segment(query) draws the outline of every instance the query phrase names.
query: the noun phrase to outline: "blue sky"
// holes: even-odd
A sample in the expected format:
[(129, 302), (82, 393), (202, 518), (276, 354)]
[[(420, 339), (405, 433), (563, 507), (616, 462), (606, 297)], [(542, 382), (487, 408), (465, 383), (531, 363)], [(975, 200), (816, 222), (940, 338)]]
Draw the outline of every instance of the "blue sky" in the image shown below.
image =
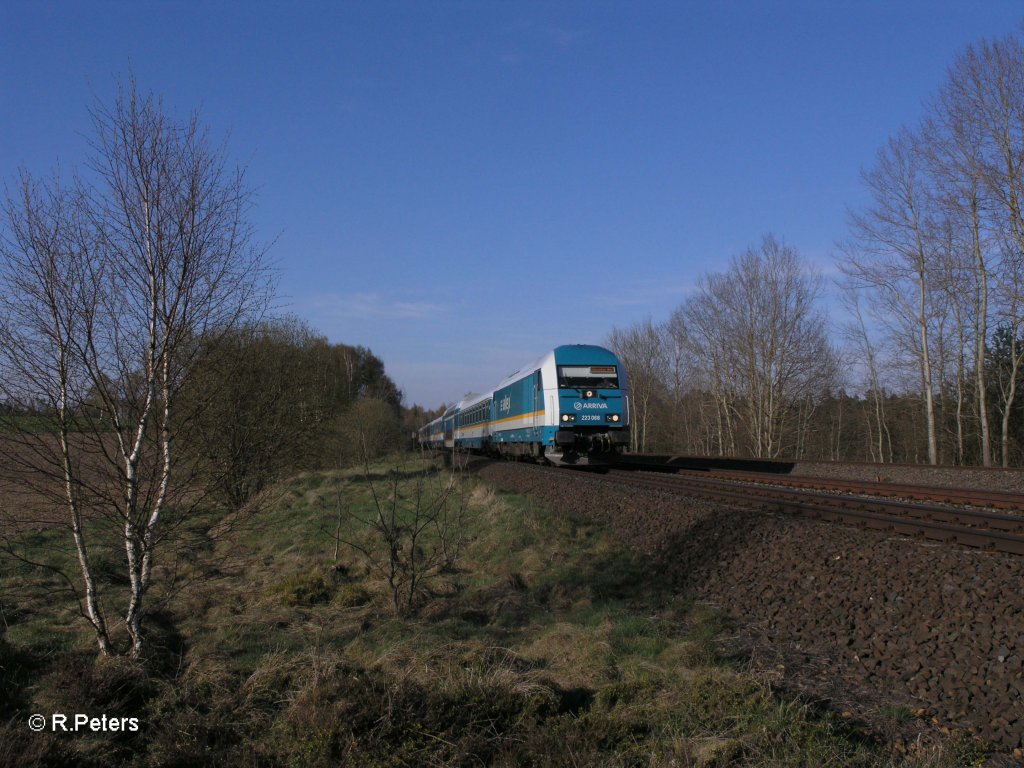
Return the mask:
[(91, 100), (109, 100), (116, 80), (132, 69), (141, 87), (159, 92), (175, 115), (197, 108), (216, 136), (228, 136), (229, 155), (246, 164), (259, 197), (251, 219), (280, 271), (281, 306), (334, 341), (370, 346), (412, 402), (433, 406), (485, 387), (557, 344), (602, 342), (612, 327), (669, 315), (703, 273), (725, 269), (730, 258), (772, 231), (829, 275), (836, 241), (845, 238), (847, 210), (865, 202), (858, 175), (890, 134), (916, 120), (956, 55), (970, 42), (1020, 30), (1024, 9), (1019, 1), (947, 2), (457, 2), (0, 2), (0, 177), (8, 182), (21, 166), (41, 175), (79, 165), (87, 148)]

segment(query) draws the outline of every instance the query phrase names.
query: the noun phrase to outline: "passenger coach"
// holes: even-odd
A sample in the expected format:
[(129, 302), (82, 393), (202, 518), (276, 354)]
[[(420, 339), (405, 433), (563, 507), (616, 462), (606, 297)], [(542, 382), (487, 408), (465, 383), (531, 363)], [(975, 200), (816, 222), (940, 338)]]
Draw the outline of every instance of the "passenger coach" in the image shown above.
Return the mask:
[(425, 447), (455, 449), (545, 460), (556, 465), (581, 466), (608, 464), (629, 442), (629, 398), (626, 372), (614, 354), (605, 348), (589, 345), (568, 345), (558, 347), (508, 377), (489, 393), (468, 395), (419, 431), (419, 443)]

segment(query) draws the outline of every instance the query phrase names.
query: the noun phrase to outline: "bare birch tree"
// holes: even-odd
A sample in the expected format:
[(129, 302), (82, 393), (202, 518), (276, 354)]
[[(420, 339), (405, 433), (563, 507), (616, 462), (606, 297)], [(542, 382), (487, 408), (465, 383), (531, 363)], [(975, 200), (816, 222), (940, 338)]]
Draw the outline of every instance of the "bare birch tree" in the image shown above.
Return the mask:
[(77, 431), (79, 421), (90, 416), (80, 410), (89, 388), (89, 375), (81, 354), (86, 320), (81, 306), (96, 302), (96, 285), (88, 279), (96, 243), (82, 217), (82, 202), (56, 178), (44, 185), (22, 172), (16, 191), (4, 202), (9, 234), (0, 245), (3, 270), (0, 292), (0, 369), (4, 396), (10, 401), (39, 404), (54, 418), (54, 433), (13, 435), (0, 444), (24, 488), (45, 504), (64, 506), (81, 573), (79, 600), (82, 613), (94, 629), (101, 652), (107, 656), (112, 651), (107, 623), (101, 606), (91, 561), (91, 542), (86, 529), (89, 509), (98, 489), (91, 476), (83, 476), (82, 444)]
[[(1024, 257), (1024, 119), (1024, 46), (1015, 36), (969, 46), (951, 69), (947, 84), (942, 93), (944, 112), (954, 128), (951, 132), (954, 144), (970, 150), (973, 163), (970, 171), (980, 179), (985, 195), (989, 225), (999, 242), (1002, 257), (995, 273), (1000, 301), (995, 311), (1003, 328), (1012, 328), (1011, 359), (1018, 360), (1016, 335), (1024, 324), (1021, 270)], [(1017, 393), (1015, 380), (1000, 385), (1003, 413), (1001, 434), (1002, 464), (1008, 467), (1009, 413)], [(987, 305), (978, 323), (985, 323), (988, 314)], [(984, 393), (983, 379), (979, 377), (979, 392)], [(1014, 361), (1014, 371), (1021, 364)]]
[(696, 385), (705, 388), (713, 402), (713, 430), (718, 455), (735, 455), (737, 451), (737, 392), (733, 384), (731, 362), (728, 357), (729, 348), (722, 345), (722, 334), (726, 322), (725, 307), (718, 302), (712, 290), (704, 290), (711, 278), (702, 278), (698, 292), (680, 305), (673, 313), (668, 324), (668, 331), (674, 343), (687, 346), (691, 359), (691, 374)]
[[(940, 373), (941, 390), (945, 399), (951, 389), (954, 402), (954, 455), (956, 463), (964, 464), (967, 454), (967, 402), (971, 388), (968, 371), (968, 356), (979, 354), (975, 341), (978, 330), (978, 303), (984, 291), (979, 290), (975, 263), (970, 259), (974, 249), (965, 246), (961, 238), (962, 230), (958, 230), (948, 218), (942, 221), (940, 241), (936, 249), (936, 277), (937, 291), (934, 337), (937, 341), (937, 369)], [(991, 454), (986, 423), (981, 432), (982, 461), (991, 464)], [(987, 407), (983, 404), (978, 415), (987, 421)], [(986, 379), (983, 375), (974, 379), (975, 386)], [(982, 345), (980, 363), (984, 366), (984, 345)], [(986, 443), (990, 452), (985, 452)]]
[(843, 330), (844, 335), (850, 340), (863, 363), (866, 382), (866, 396), (870, 399), (874, 422), (869, 421), (868, 432), (872, 439), (869, 445), (871, 461), (882, 463), (893, 461), (892, 440), (886, 416), (884, 394), (876, 348), (865, 322), (857, 290), (848, 288), (843, 297), (845, 306), (854, 319)]
[(800, 430), (808, 424), (815, 400), (833, 384), (836, 372), (835, 357), (826, 337), (823, 315), (814, 307), (822, 283), (802, 262), (796, 251), (768, 234), (758, 248), (751, 248), (735, 258), (727, 272), (708, 275), (700, 280), (697, 293), (682, 305), (677, 323), (686, 325), (695, 358), (701, 361), (705, 370), (712, 372), (713, 389), (720, 408), (720, 428), (723, 440), (728, 439), (738, 420), (747, 433), (747, 450), (757, 457), (777, 457), (787, 450), (797, 450), (801, 442)]
[[(890, 347), (917, 367), (925, 413), (929, 461), (935, 461), (943, 449), (937, 434), (935, 396), (955, 400), (955, 452), (960, 461), (969, 452), (967, 402), (972, 400), (982, 464), (995, 462), (990, 412), (991, 328), (1023, 328), (1020, 272), (1024, 246), (1024, 46), (1017, 36), (971, 44), (954, 62), (919, 131), (903, 130), (881, 150), (875, 167), (864, 176), (873, 204), (850, 218), (858, 252), (840, 268), (859, 281), (878, 317), (887, 317)], [(998, 405), (1002, 413), (1002, 461), (1006, 463), (1009, 423), (1006, 417), (1018, 392), (1014, 381), (999, 380)], [(1010, 358), (1015, 357), (1015, 339), (1010, 345)]]
[(1001, 311), (997, 318), (997, 332), (993, 340), (990, 361), (996, 369), (997, 403), (1000, 414), (1000, 444), (1001, 466), (1010, 467), (1011, 453), (1010, 422), (1019, 391), (1018, 383), (1024, 368), (1024, 340), (1020, 337), (1024, 329), (1024, 263), (1019, 268), (1007, 271), (998, 287), (997, 295), (1002, 294)]
[(3, 363), (0, 385), (9, 398), (30, 393), (47, 403), (56, 420), (57, 436), (24, 432), (11, 442), (13, 457), (38, 484), (59, 479), (80, 566), (86, 614), (95, 632), (101, 654), (118, 652), (99, 591), (87, 543), (104, 526), (115, 526), (124, 549), (128, 586), (123, 618), (130, 656), (139, 657), (144, 650), (143, 608), (170, 514), (179, 520), (196, 496), (176, 460), (175, 438), (188, 417), (176, 411), (177, 395), (191, 373), (201, 340), (229, 330), (245, 318), (261, 312), (268, 294), (267, 274), (245, 218), (250, 199), (242, 172), (226, 165), (223, 148), (213, 145), (194, 114), (182, 123), (171, 118), (155, 95), (140, 94), (131, 80), (108, 106), (97, 104), (92, 111), (94, 134), (90, 164), (71, 195), (24, 177), (17, 195), (7, 199), (8, 235), (0, 251), (0, 314), (3, 318)]
[(932, 242), (929, 230), (931, 224), (918, 134), (904, 129), (879, 152), (875, 167), (862, 175), (872, 197), (872, 204), (865, 211), (851, 214), (851, 227), (856, 244), (865, 257), (860, 259), (855, 255), (839, 265), (846, 275), (870, 291), (892, 312), (890, 329), (902, 335), (917, 364), (926, 423), (928, 462), (936, 464), (939, 456), (934, 396), (936, 385), (930, 329), (932, 290)]
[[(964, 278), (946, 280), (946, 286), (959, 307), (964, 296), (972, 297), (972, 305), (968, 309), (971, 321), (975, 393), (985, 393), (987, 389), (985, 353), (989, 324), (990, 285), (994, 271), (998, 270), (998, 249), (993, 247), (990, 216), (993, 202), (986, 183), (984, 131), (967, 95), (970, 79), (954, 70), (932, 107), (932, 119), (925, 124), (925, 147), (933, 180), (934, 195), (956, 243), (955, 252), (950, 255), (955, 268)], [(975, 397), (983, 466), (989, 466), (993, 463), (987, 397)]]
[(665, 350), (660, 330), (648, 319), (626, 329), (613, 329), (607, 341), (608, 346), (613, 350), (622, 362), (627, 372), (629, 380), (631, 450), (643, 452), (648, 449), (654, 407), (657, 397), (664, 389), (666, 366)]

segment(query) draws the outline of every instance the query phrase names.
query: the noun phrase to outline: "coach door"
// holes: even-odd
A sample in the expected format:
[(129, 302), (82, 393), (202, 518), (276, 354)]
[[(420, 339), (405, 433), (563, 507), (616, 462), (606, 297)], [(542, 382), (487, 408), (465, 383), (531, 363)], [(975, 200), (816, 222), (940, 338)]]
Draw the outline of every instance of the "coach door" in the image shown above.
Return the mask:
[(531, 423), (535, 430), (535, 435), (539, 436), (539, 428), (543, 426), (544, 407), (542, 383), (540, 370), (533, 375), (532, 416)]

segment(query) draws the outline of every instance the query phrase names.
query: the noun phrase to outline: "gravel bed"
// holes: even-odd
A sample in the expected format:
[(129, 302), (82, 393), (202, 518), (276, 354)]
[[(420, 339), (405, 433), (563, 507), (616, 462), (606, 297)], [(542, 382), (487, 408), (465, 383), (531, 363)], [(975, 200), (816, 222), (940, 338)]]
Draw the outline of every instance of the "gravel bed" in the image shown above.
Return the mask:
[(750, 647), (761, 645), (773, 649), (782, 681), (876, 725), (885, 705), (907, 706), (919, 716), (913, 727), (967, 731), (1007, 752), (1024, 747), (1024, 558), (932, 543), (789, 516), (736, 509), (716, 503), (615, 485), (609, 480), (577, 472), (540, 472), (529, 466), (495, 462), (479, 469), (482, 479), (499, 487), (531, 494), (543, 503), (609, 523), (627, 544), (653, 557), (670, 586), (719, 606), (741, 622)]
[(842, 463), (834, 462), (804, 461), (796, 464), (790, 474), (794, 476), (800, 476), (898, 483), (916, 485), (930, 485), (955, 488), (974, 488), (1024, 494), (1024, 470), (1014, 469), (894, 464)]

